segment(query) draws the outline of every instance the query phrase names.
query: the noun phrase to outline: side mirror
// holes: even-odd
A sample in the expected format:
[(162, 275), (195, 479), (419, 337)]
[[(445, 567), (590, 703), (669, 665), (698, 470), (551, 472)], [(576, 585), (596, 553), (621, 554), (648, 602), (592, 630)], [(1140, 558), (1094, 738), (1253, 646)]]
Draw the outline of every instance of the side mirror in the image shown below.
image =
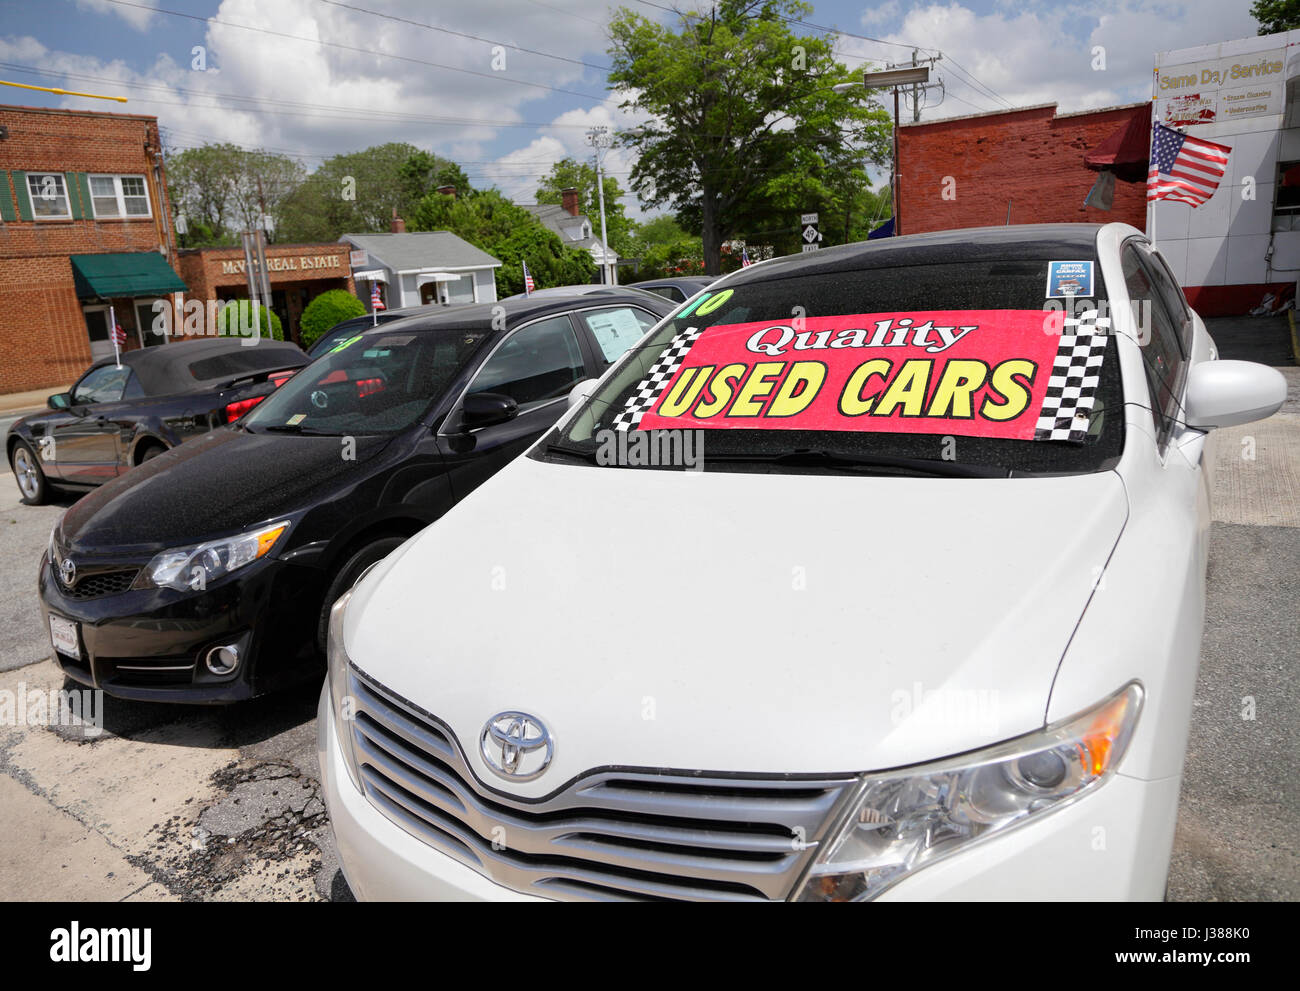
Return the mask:
[(584, 401), (594, 390), (598, 380), (589, 378), (581, 381), (575, 384), (570, 391), (568, 395), (566, 408), (571, 409)]
[(62, 393), (52, 395), (47, 398), (47, 407), (52, 410), (58, 411), (68, 409), (72, 405), (71, 401), (71, 397), (69, 393)]
[(508, 396), (487, 392), (468, 394), (462, 402), (461, 417), (461, 426), (463, 430), (475, 429), (509, 421), (518, 415), (518, 405), (515, 400)]
[(1216, 360), (1195, 364), (1189, 372), (1184, 407), (1187, 425), (1202, 429), (1232, 426), (1267, 418), (1277, 412), (1287, 395), (1287, 383), (1285, 377), (1275, 369), (1258, 363), (1234, 360)]

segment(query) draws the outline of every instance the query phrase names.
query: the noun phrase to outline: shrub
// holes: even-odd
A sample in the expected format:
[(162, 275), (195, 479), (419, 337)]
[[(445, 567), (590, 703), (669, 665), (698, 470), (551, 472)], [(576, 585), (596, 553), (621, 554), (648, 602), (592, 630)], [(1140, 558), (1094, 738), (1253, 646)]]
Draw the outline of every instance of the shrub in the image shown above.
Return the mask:
[(303, 311), (300, 321), (301, 346), (307, 350), (328, 331), (345, 320), (364, 315), (367, 311), (364, 305), (357, 297), (343, 289), (332, 289), (324, 292), (313, 299)]
[[(251, 328), (253, 323), (251, 302), (245, 298), (227, 303), (220, 311), (217, 318), (217, 333), (221, 336), (252, 336), (243, 332), (241, 328)], [(259, 320), (262, 336), (267, 334), (269, 316), (270, 335), (274, 340), (283, 341), (284, 337), (281, 322), (275, 312), (259, 304)]]

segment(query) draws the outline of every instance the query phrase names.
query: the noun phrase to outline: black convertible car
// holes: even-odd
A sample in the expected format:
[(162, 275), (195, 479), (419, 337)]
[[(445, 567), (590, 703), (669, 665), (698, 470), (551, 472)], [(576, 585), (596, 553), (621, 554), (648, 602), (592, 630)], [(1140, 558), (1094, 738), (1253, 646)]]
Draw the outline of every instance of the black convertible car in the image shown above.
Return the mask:
[(121, 697), (159, 701), (230, 702), (261, 693), (283, 682), (320, 669), (329, 605), (368, 568), (438, 517), (529, 446), (559, 418), (575, 385), (598, 376), (674, 307), (657, 296), (616, 294), (507, 301), (442, 310), (382, 325), (336, 345), (237, 422), (163, 454), (73, 504), (55, 527), (40, 569), (39, 596), (58, 662), (69, 677)]
[(24, 503), (38, 505), (45, 501), (52, 485), (82, 490), (101, 484), (191, 438), (239, 418), (310, 360), (297, 345), (267, 339), (250, 346), (231, 337), (173, 343), (122, 354), (120, 366), (111, 357), (93, 364), (67, 393), (53, 395), (47, 400), (48, 411), (24, 417), (9, 427), (5, 449)]

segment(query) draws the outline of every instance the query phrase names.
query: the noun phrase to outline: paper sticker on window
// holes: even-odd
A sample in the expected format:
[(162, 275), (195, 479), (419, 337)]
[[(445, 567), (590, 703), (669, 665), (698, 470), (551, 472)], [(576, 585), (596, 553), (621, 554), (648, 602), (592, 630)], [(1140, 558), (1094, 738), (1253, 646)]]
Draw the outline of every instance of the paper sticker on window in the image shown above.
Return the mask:
[(362, 335), (356, 335), (345, 340), (330, 349), (329, 353), (332, 354), (343, 350), (362, 339)]
[(614, 420), (615, 429), (771, 429), (943, 434), (1026, 440), (1084, 440), (1106, 348), (1108, 321), (1092, 312), (1069, 318), (1060, 310), (981, 310), (977, 311), (918, 311), (804, 318), (796, 326), (768, 321), (687, 329), (670, 342)]
[(1088, 259), (1078, 261), (1053, 261), (1049, 262), (1046, 296), (1050, 298), (1082, 297), (1093, 297), (1093, 262)]

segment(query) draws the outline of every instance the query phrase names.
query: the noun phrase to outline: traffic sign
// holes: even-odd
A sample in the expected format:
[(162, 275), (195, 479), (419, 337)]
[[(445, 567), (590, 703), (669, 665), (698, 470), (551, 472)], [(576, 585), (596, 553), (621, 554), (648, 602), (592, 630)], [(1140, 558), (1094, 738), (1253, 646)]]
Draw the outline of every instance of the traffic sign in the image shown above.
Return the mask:
[(815, 213), (806, 213), (801, 215), (800, 223), (806, 225), (811, 224), (816, 225), (819, 221), (819, 214), (814, 212)]

